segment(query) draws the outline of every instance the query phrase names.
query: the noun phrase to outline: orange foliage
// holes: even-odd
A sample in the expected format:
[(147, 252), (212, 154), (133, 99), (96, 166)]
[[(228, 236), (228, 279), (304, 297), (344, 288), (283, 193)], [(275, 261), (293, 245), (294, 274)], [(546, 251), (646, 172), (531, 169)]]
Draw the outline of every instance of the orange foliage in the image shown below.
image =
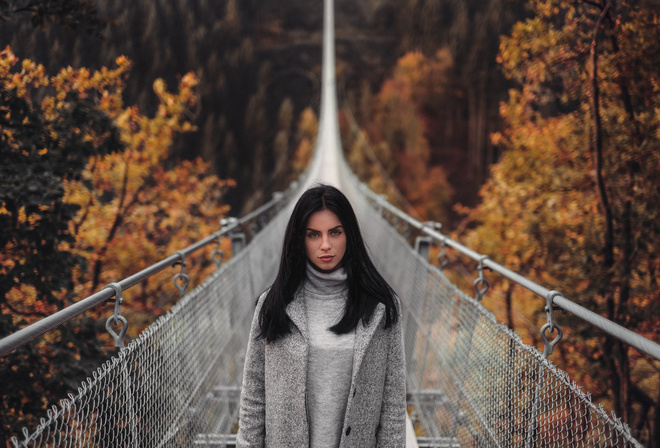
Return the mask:
[[(189, 118), (195, 102), (196, 77), (191, 72), (180, 77), (177, 93), (169, 92), (164, 82), (158, 78), (152, 88), (161, 101), (153, 118), (141, 114), (135, 106), (125, 107), (122, 100), (123, 78), (130, 72), (131, 62), (125, 57), (118, 57), (115, 67), (92, 72), (85, 68), (77, 69), (65, 68), (53, 77), (47, 76), (43, 67), (28, 60), (21, 61), (7, 48), (0, 59), (0, 69), (6, 73), (20, 62), (21, 71), (5, 77), (20, 95), (31, 96), (35, 88), (49, 88), (41, 103), (45, 116), (53, 118), (68, 105), (72, 92), (79, 98), (93, 102), (98, 109), (113, 119), (120, 132), (124, 150), (105, 155), (92, 156), (80, 178), (64, 179), (64, 202), (80, 206), (80, 210), (68, 227), (76, 242), (62, 243), (62, 249), (82, 257), (87, 261), (85, 266), (75, 268), (73, 290), (56, 293), (62, 298), (73, 293), (78, 299), (91, 295), (106, 284), (120, 280), (195, 242), (219, 228), (219, 220), (226, 215), (229, 207), (221, 203), (222, 194), (234, 182), (222, 180), (211, 174), (209, 164), (200, 159), (175, 162), (174, 168), (165, 170), (164, 165), (171, 160), (170, 149), (177, 135), (196, 130)], [(162, 275), (127, 293), (128, 300), (123, 308), (129, 320), (132, 337), (176, 300), (178, 294), (169, 277)], [(57, 311), (56, 305), (39, 302), (33, 288), (21, 287), (12, 289), (7, 298), (10, 305), (44, 316)], [(188, 259), (186, 271), (191, 276), (192, 284), (200, 282), (214, 267), (206, 255), (201, 253)], [(92, 143), (102, 137), (91, 132), (83, 137)], [(13, 144), (11, 132), (2, 127), (4, 140)], [(106, 315), (109, 310), (99, 309), (91, 314)], [(229, 253), (229, 242), (222, 242), (224, 253)], [(2, 256), (3, 265), (17, 262)], [(132, 322), (130, 313), (142, 313)]]
[(372, 120), (366, 125), (366, 131), (375, 148), (373, 156), (383, 168), (384, 172), (376, 167), (365, 169), (366, 159), (362, 153), (370, 150), (362, 145), (366, 144), (358, 138), (349, 148), (348, 158), (354, 170), (367, 180), (369, 184), (381, 192), (387, 189), (383, 177), (391, 177), (399, 189), (423, 219), (444, 220), (447, 207), (453, 193), (441, 165), (430, 166), (431, 149), (427, 137), (429, 132), (425, 111), (428, 105), (439, 100), (446, 88), (448, 69), (453, 65), (448, 49), (442, 49), (429, 58), (420, 52), (409, 52), (399, 59), (392, 77), (384, 82), (379, 93), (373, 100)]
[[(606, 15), (598, 45), (598, 76), (594, 78), (590, 52), (596, 20), (601, 12), (596, 2), (552, 1), (529, 1), (534, 17), (515, 25), (510, 36), (502, 37), (499, 58), (506, 76), (519, 83), (500, 110), (506, 126), (492, 139), (504, 152), (499, 162), (492, 167), (491, 177), (481, 189), (482, 204), (467, 212), (466, 227), (455, 234), (467, 245), (548, 288), (561, 290), (569, 299), (653, 340), (658, 340), (658, 315), (657, 255), (660, 232), (659, 220), (660, 138), (658, 115), (660, 108), (660, 79), (656, 62), (660, 53), (660, 30), (656, 13), (624, 3)], [(564, 328), (564, 337), (554, 355), (569, 374), (627, 423), (634, 424), (633, 433), (643, 441), (653, 433), (653, 412), (658, 413), (659, 362), (637, 352), (578, 319), (558, 314), (557, 320)], [(484, 303), (530, 342), (541, 347), (538, 329), (546, 320), (543, 300), (494, 276), (493, 286)], [(597, 83), (603, 155), (599, 169), (594, 141), (593, 83)], [(595, 175), (598, 168), (603, 174), (606, 206)], [(608, 231), (612, 234), (611, 246), (606, 245)]]
[[(134, 107), (121, 109), (121, 101), (114, 99), (106, 102), (108, 112), (116, 117), (126, 149), (122, 152), (92, 159), (82, 179), (66, 185), (68, 198), (81, 206), (80, 214), (71, 227), (78, 241), (71, 251), (87, 258), (91, 270), (78, 272), (75, 292), (80, 295), (90, 295), (101, 286), (128, 276), (218, 230), (220, 218), (226, 215), (228, 207), (220, 203), (223, 190), (234, 185), (232, 181), (223, 181), (210, 174), (210, 165), (200, 159), (178, 162), (172, 170), (162, 168), (170, 156), (169, 151), (175, 135), (195, 129), (186, 117), (195, 100), (194, 89), (198, 80), (190, 73), (180, 78), (178, 94), (168, 93), (162, 80), (154, 81), (154, 91), (160, 98), (160, 105), (153, 119), (143, 115)], [(156, 315), (160, 314), (179, 297), (169, 277), (161, 276), (144, 284), (125, 306), (128, 314), (139, 313), (138, 324), (128, 333), (133, 336)], [(186, 272), (190, 275), (193, 285), (204, 279), (214, 267), (202, 252), (194, 255), (187, 262)], [(229, 251), (228, 241), (223, 241), (225, 254)]]
[(297, 140), (299, 142), (291, 162), (292, 172), (290, 178), (292, 180), (298, 177), (307, 168), (312, 156), (318, 128), (318, 120), (313, 110), (308, 107), (303, 110), (300, 117), (297, 129)]

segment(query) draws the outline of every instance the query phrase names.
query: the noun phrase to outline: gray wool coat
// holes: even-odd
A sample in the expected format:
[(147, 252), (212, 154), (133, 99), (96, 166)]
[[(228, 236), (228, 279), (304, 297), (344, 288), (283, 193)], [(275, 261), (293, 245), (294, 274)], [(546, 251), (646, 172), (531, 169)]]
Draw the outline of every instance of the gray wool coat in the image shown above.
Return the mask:
[[(239, 415), (239, 430), (237, 436), (237, 447), (301, 448), (309, 446), (309, 429), (306, 405), (308, 335), (304, 299), (299, 293), (287, 307), (287, 313), (295, 326), (290, 335), (268, 344), (262, 339), (254, 338), (259, 331), (258, 314), (266, 294), (258, 301), (252, 324), (245, 363)], [(385, 317), (385, 306), (379, 303), (369, 325), (364, 326), (361, 321), (356, 329), (352, 379), (339, 448), (405, 447), (406, 402), (405, 367), (401, 318), (388, 329), (384, 329)]]

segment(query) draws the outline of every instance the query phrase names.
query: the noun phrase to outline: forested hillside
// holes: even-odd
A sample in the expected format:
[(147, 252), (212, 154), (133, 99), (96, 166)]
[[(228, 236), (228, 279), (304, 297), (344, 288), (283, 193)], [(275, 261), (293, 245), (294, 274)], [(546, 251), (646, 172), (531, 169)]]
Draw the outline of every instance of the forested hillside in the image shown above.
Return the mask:
[[(192, 71), (197, 75), (199, 100), (192, 115), (198, 130), (175, 142), (175, 157), (192, 158), (199, 155), (212, 164), (218, 177), (234, 179), (241, 187), (227, 192), (225, 198), (238, 214), (265, 200), (262, 194), (284, 188), (292, 176), (288, 163), (302, 139), (296, 130), (303, 109), (318, 110), (322, 4), (291, 0), (276, 3), (251, 1), (160, 1), (105, 2), (97, 5), (99, 16), (110, 21), (97, 35), (86, 33), (83, 26), (75, 30), (64, 29), (59, 23), (35, 29), (28, 17), (13, 16), (0, 29), (0, 40), (10, 45), (16, 55), (42, 63), (50, 74), (67, 66), (97, 69), (123, 55), (133, 62), (132, 74), (124, 90), (124, 100), (148, 112), (156, 108), (151, 86), (155, 78), (163, 78), (168, 85), (174, 85), (182, 74)], [(337, 55), (341, 95), (364, 128), (374, 113), (364, 109), (392, 73), (399, 57), (418, 50), (429, 58), (442, 48), (448, 58), (442, 92), (429, 97), (424, 107), (429, 155), (422, 163), (435, 174), (442, 165), (455, 193), (453, 199), (466, 204), (475, 204), (476, 193), (497, 153), (488, 136), (499, 127), (498, 103), (505, 99), (508, 84), (496, 67), (497, 39), (524, 13), (519, 1), (457, 2), (409, 0), (403, 3), (392, 0), (337, 1)], [(384, 164), (396, 159), (397, 142), (388, 141)], [(445, 202), (439, 216), (452, 215)], [(397, 138), (405, 140), (411, 131), (402, 129)]]
[[(492, 144), (490, 134), (500, 128), (499, 104), (506, 99), (507, 91), (511, 84), (502, 74), (497, 63), (499, 36), (507, 32), (515, 22), (529, 14), (523, 2), (507, 0), (472, 1), (408, 0), (402, 2), (386, 2), (380, 11), (381, 22), (387, 22), (387, 35), (397, 37), (396, 57), (387, 79), (376, 84), (366, 84), (362, 70), (349, 76), (347, 83), (352, 89), (347, 98), (351, 111), (388, 175), (394, 179), (416, 212), (425, 219), (441, 220), (448, 227), (452, 227), (457, 218), (450, 205), (456, 202), (473, 206), (477, 200), (477, 192), (487, 175), (490, 164), (497, 160), (499, 155), (497, 146)], [(356, 170), (366, 175), (366, 171), (372, 171), (363, 143), (354, 133), (346, 136), (345, 149)], [(371, 175), (375, 186), (380, 176)]]
[[(195, 91), (199, 98), (191, 117), (198, 130), (175, 142), (174, 161), (177, 157), (191, 159), (199, 155), (212, 164), (219, 177), (235, 179), (242, 187), (230, 191), (225, 199), (239, 212), (242, 205), (259, 188), (273, 189), (283, 187), (283, 173), (274, 173), (268, 168), (275, 166), (277, 158), (288, 156), (289, 141), (283, 155), (272, 152), (275, 136), (282, 126), (291, 127), (304, 107), (311, 105), (315, 94), (315, 81), (309, 70), (320, 61), (318, 43), (308, 36), (298, 41), (283, 31), (289, 25), (288, 10), (258, 11), (256, 2), (236, 1), (162, 1), (101, 2), (98, 6), (100, 16), (111, 22), (100, 31), (100, 36), (90, 35), (80, 30), (63, 30), (58, 23), (36, 31), (28, 20), (14, 18), (2, 27), (2, 42), (9, 45), (18, 56), (32, 59), (44, 65), (49, 74), (67, 66), (96, 69), (107, 65), (120, 56), (126, 56), (133, 63), (132, 74), (123, 92), (126, 104), (135, 104), (147, 113), (155, 111), (157, 104), (152, 93), (152, 83), (157, 78), (163, 78), (167, 85), (175, 85), (180, 77), (187, 72), (194, 72), (200, 81)], [(278, 123), (278, 109), (286, 108), (284, 123)], [(288, 139), (294, 140), (293, 129), (286, 129)]]
[[(110, 21), (107, 26), (101, 27), (99, 36), (87, 33), (82, 29), (65, 29), (58, 23), (38, 28), (33, 27), (29, 16), (13, 15), (0, 29), (0, 38), (4, 45), (9, 45), (18, 57), (31, 59), (45, 66), (47, 73), (54, 73), (63, 67), (98, 69), (122, 55), (133, 63), (131, 78), (127, 80), (123, 95), (127, 104), (135, 104), (147, 113), (154, 111), (157, 105), (152, 94), (152, 83), (157, 78), (163, 78), (167, 85), (174, 85), (183, 74), (194, 71), (199, 80), (197, 91), (199, 100), (190, 118), (199, 129), (176, 141), (173, 159), (200, 156), (212, 164), (218, 177), (234, 179), (240, 187), (227, 192), (224, 199), (239, 213), (268, 198), (272, 192), (285, 187), (292, 176), (288, 163), (301, 140), (295, 131), (303, 109), (317, 110), (319, 97), (318, 84), (321, 56), (322, 5), (299, 1), (267, 2), (227, 0), (219, 1), (171, 1), (103, 2), (97, 5), (99, 16)], [(337, 21), (348, 41), (359, 40), (358, 47), (348, 51), (349, 64), (362, 67), (374, 86), (383, 78), (394, 60), (397, 43), (396, 37), (372, 38), (368, 32), (373, 23), (380, 24), (381, 34), (387, 32), (376, 7), (339, 2)]]

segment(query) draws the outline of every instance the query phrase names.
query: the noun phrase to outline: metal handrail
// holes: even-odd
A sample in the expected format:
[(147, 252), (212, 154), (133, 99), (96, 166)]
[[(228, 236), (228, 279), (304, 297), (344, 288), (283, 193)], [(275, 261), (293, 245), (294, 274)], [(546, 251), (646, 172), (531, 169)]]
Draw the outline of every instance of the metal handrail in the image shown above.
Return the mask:
[[(428, 225), (411, 217), (388, 202), (384, 197), (373, 192), (364, 184), (360, 182), (359, 187), (362, 193), (374, 201), (378, 205), (428, 236), (449, 246), (476, 261), (481, 261), (485, 266), (520, 285), (545, 299), (552, 291), (495, 262), (479, 253), (457, 242)], [(642, 336), (566, 298), (562, 295), (555, 295), (552, 302), (562, 309), (599, 328), (606, 333), (660, 361), (660, 344)]]
[[(182, 256), (186, 256), (218, 240), (246, 223), (268, 211), (288, 198), (290, 192), (298, 188), (298, 182), (293, 182), (286, 193), (275, 193), (270, 201), (239, 219), (231, 218), (221, 220), (222, 228), (216, 232), (193, 244), (144, 269), (129, 277), (117, 282), (123, 292), (124, 291), (180, 261)], [(115, 296), (115, 291), (111, 288), (104, 288), (96, 293), (20, 330), (7, 336), (0, 340), (0, 356), (5, 356), (17, 348), (104, 302)]]

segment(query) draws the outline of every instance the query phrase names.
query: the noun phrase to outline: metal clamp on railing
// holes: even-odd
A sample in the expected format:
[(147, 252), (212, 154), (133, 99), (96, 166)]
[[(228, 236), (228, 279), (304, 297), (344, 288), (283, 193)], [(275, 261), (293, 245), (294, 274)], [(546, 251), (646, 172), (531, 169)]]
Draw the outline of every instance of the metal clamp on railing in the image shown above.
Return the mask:
[[(234, 226), (233, 227), (229, 234), (230, 240), (231, 238), (232, 253), (233, 257), (239, 253), (246, 247), (247, 241), (245, 233), (241, 232), (239, 227), (237, 226), (238, 220), (233, 217), (221, 219), (220, 224), (224, 227)], [(251, 231), (253, 234), (257, 234), (258, 226), (253, 225)]]
[(180, 264), (181, 268), (180, 272), (175, 275), (173, 279), (173, 283), (179, 292), (181, 296), (185, 295), (186, 288), (189, 284), (190, 280), (189, 275), (185, 274), (184, 270), (186, 266), (185, 255), (182, 251), (177, 251), (177, 256), (179, 254), (180, 260), (174, 263), (173, 266)]
[[(421, 236), (416, 236), (414, 250), (421, 255), (424, 259), (428, 261), (430, 254), (430, 249), (433, 243), (433, 238), (427, 235)], [(439, 231), (442, 226), (441, 224), (433, 221), (427, 221), (429, 222), (424, 222), (422, 230), (425, 228), (434, 229)], [(410, 226), (406, 224), (405, 229), (410, 230)], [(408, 235), (403, 234), (407, 238)]]
[(224, 258), (224, 253), (220, 248), (221, 243), (221, 239), (219, 235), (216, 240), (217, 244), (215, 250), (211, 253), (211, 258), (213, 262), (216, 266), (217, 268), (221, 268), (220, 267)]
[[(546, 296), (546, 305), (544, 309), (546, 313), (547, 323), (543, 325), (540, 331), (541, 337), (544, 343), (544, 349), (543, 354), (546, 358), (553, 352), (554, 346), (563, 338), (563, 331), (560, 325), (554, 322), (554, 310), (560, 310), (565, 313), (563, 309), (554, 305), (554, 298), (558, 296), (563, 296), (560, 292), (552, 290), (548, 292)], [(546, 331), (549, 330), (552, 334), (557, 329), (557, 335), (551, 342), (546, 335)]]
[[(121, 314), (121, 305), (123, 301), (122, 296), (122, 289), (120, 283), (111, 283), (102, 289), (113, 289), (115, 293), (115, 297), (114, 302), (115, 306), (113, 315), (108, 318), (106, 322), (106, 329), (114, 341), (116, 348), (124, 348), (124, 338), (126, 334), (128, 326), (128, 322)], [(122, 323), (122, 327), (118, 335), (112, 328), (111, 324), (117, 325), (120, 321)]]
[[(485, 294), (488, 290), (490, 286), (489, 282), (484, 276), (484, 261), (489, 257), (486, 255), (482, 255), (479, 259), (477, 268), (479, 273), (478, 279), (475, 279), (474, 284), (476, 295), (475, 299), (480, 302)], [(480, 287), (481, 284), (484, 287)]]
[(446, 252), (446, 243), (444, 240), (440, 240), (440, 251), (437, 256), (436, 258), (440, 272), (441, 270), (442, 272), (449, 262), (449, 258), (447, 253)]

